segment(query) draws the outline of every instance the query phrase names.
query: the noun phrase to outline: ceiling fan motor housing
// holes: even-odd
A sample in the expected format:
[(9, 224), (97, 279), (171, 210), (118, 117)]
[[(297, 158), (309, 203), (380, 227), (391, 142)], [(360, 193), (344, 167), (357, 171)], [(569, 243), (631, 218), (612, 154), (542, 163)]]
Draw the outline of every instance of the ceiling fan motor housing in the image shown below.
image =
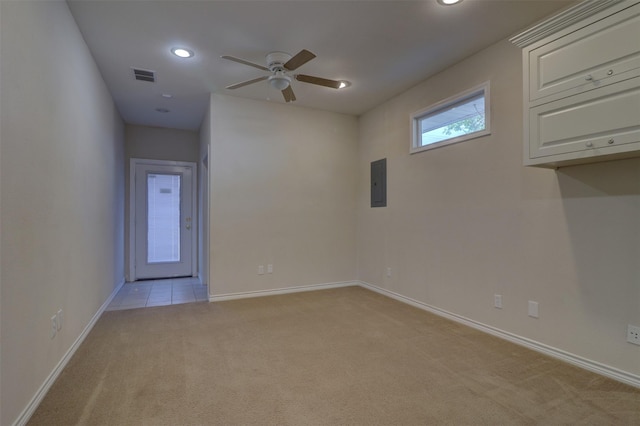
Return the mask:
[(292, 57), (289, 53), (283, 52), (275, 51), (277, 52), (272, 52), (266, 55), (266, 59), (267, 67), (272, 72), (285, 71), (284, 64), (288, 62)]

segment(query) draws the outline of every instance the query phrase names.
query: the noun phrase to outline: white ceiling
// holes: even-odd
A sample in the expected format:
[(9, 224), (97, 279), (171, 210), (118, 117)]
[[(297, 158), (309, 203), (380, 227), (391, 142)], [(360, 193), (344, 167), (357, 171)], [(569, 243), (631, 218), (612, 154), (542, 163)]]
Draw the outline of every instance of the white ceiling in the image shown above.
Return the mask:
[[(318, 56), (295, 72), (339, 80), (346, 79), (353, 83), (348, 89), (337, 90), (294, 81), (292, 86), (297, 98), (295, 105), (355, 115), (359, 115), (466, 57), (524, 28), (571, 3), (564, 0), (464, 0), (457, 6), (441, 6), (434, 0), (357, 0), (353, 1), (305, 0), (256, 1), (238, 0), (67, 0), (68, 4), (126, 123), (194, 130), (199, 128), (211, 92), (282, 103), (283, 96), (264, 81), (234, 90), (224, 89), (230, 84), (258, 77), (266, 73), (257, 69), (222, 59), (220, 55), (233, 55), (263, 65), (265, 53), (277, 50), (295, 54), (305, 48)], [(135, 81), (132, 71), (133, 67), (156, 71), (156, 83)], [(187, 47), (195, 51), (195, 57), (181, 60), (169, 52), (175, 46)], [(170, 109), (169, 113), (158, 113), (157, 108)], [(171, 94), (172, 98), (164, 98), (161, 94)]]

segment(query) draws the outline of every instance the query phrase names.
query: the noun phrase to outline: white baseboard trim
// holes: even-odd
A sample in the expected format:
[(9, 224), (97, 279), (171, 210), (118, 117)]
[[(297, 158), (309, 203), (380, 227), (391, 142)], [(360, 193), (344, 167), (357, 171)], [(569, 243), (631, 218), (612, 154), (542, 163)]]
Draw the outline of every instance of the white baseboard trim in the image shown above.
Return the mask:
[(318, 284), (283, 288), (235, 293), (231, 293), (216, 295), (209, 295), (209, 302), (215, 302), (238, 299), (268, 296), (287, 294), (301, 292), (321, 290), (336, 288), (355, 286), (361, 285), (359, 281), (348, 281), (346, 282), (341, 282)]
[(40, 404), (53, 384), (92, 329), (99, 318), (109, 305), (118, 292), (125, 283), (125, 279), (123, 278), (108, 298), (103, 304), (64, 355), (49, 375), (31, 400), (13, 424), (13, 426), (25, 426)]
[(632, 386), (640, 388), (640, 376), (594, 361), (536, 341), (514, 334), (444, 310), (402, 295), (359, 280), (358, 284), (362, 287), (410, 305), (465, 325), (522, 346), (582, 368)]

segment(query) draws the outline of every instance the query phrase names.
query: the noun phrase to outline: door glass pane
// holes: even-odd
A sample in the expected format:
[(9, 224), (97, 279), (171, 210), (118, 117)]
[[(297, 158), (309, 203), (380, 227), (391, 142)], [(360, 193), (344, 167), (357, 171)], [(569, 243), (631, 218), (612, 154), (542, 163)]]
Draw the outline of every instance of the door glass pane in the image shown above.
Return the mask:
[(180, 201), (181, 175), (150, 173), (147, 176), (147, 197), (148, 203), (147, 216), (147, 259), (147, 263), (176, 262), (180, 261)]

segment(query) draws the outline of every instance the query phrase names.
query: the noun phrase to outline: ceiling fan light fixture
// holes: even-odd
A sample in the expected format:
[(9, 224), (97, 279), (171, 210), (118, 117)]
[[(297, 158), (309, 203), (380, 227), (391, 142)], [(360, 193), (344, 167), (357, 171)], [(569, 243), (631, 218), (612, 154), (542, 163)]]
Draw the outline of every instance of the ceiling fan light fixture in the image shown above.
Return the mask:
[(290, 85), (291, 79), (289, 76), (282, 74), (277, 74), (269, 77), (268, 81), (272, 87), (280, 91), (285, 89)]
[(447, 6), (453, 5), (461, 2), (463, 0), (437, 0), (438, 3), (442, 5)]
[(171, 48), (171, 52), (175, 55), (181, 58), (190, 58), (194, 56), (194, 52), (188, 49), (179, 47)]

